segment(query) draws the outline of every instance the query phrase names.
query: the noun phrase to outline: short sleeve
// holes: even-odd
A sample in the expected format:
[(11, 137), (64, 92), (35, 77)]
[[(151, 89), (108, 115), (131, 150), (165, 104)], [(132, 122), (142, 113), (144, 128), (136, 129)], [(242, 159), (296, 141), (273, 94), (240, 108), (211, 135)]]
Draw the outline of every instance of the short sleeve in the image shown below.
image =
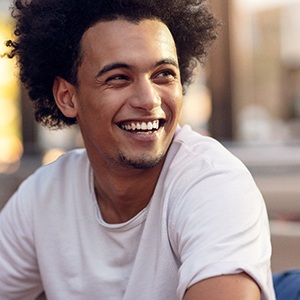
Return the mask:
[(270, 276), (270, 260), (271, 252), (270, 237), (267, 213), (263, 199), (251, 176), (246, 168), (221, 169), (211, 168), (199, 174), (192, 172), (182, 190), (176, 191), (178, 200), (172, 213), (172, 243), (180, 260), (178, 293), (180, 300), (188, 287), (206, 278), (227, 274), (233, 274), (241, 272), (246, 272), (255, 280), (262, 290), (262, 299), (273, 299), (266, 296), (272, 292), (267, 289), (271, 285), (267, 281)]

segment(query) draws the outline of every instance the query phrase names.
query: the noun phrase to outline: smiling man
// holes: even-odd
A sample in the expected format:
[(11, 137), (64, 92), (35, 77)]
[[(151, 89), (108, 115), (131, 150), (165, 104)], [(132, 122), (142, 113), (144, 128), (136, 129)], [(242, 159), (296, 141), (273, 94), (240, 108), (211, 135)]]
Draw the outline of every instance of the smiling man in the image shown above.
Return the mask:
[(17, 56), (20, 68), (20, 76), (35, 104), (36, 120), (51, 128), (58, 128), (78, 124), (84, 141), (85, 148), (71, 151), (53, 163), (39, 169), (23, 183), (2, 211), (0, 217), (0, 299), (33, 299), (44, 291), (48, 299), (108, 299), (185, 300), (206, 299), (223, 300), (275, 299), (272, 284), (270, 263), (271, 249), (267, 214), (263, 199), (247, 169), (215, 140), (195, 133), (187, 126), (179, 127), (178, 122), (182, 104), (182, 97), (191, 80), (195, 60), (203, 61), (208, 45), (215, 39), (218, 23), (211, 14), (205, 1), (167, 0), (162, 1), (134, 0), (38, 0), (18, 1), (14, 5), (13, 15), (16, 19), (16, 40), (6, 43), (12, 47), (9, 57)]

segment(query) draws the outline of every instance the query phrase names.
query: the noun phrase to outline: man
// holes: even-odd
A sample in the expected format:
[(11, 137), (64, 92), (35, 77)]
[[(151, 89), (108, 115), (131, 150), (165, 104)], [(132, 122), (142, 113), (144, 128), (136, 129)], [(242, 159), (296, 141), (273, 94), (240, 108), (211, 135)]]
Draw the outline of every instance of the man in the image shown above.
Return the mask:
[(18, 39), (7, 43), (14, 48), (9, 56), (18, 56), (21, 71), (20, 76), (35, 104), (37, 120), (50, 127), (78, 124), (85, 144), (85, 149), (71, 151), (52, 164), (41, 168), (23, 183), (0, 214), (0, 299), (32, 299), (44, 290), (48, 299), (186, 299), (274, 299), (270, 267), (271, 251), (267, 215), (263, 200), (249, 173), (242, 164), (213, 139), (196, 134), (188, 127), (179, 127), (178, 122), (184, 90), (190, 82), (194, 60), (203, 60), (207, 46), (215, 39), (218, 23), (209, 12), (205, 1), (73, 0), (34, 0), (15, 2), (14, 15), (17, 20), (15, 33)]

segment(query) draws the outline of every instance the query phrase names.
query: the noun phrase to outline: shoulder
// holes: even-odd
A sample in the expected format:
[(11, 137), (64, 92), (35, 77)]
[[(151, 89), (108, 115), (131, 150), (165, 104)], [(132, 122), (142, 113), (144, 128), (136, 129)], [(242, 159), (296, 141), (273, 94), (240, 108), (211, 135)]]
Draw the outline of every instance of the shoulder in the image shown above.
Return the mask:
[(67, 208), (73, 207), (78, 204), (83, 197), (92, 194), (90, 175), (90, 165), (85, 150), (73, 150), (63, 155), (52, 163), (40, 167), (33, 174), (23, 181), (18, 189), (8, 202), (4, 208), (5, 214), (21, 215), (24, 220), (40, 220), (45, 221), (48, 216), (51, 219), (53, 215), (65, 217), (66, 212), (71, 210)]
[(82, 148), (78, 149), (77, 149), (69, 151), (62, 155), (58, 157), (55, 161), (48, 164), (40, 167), (37, 171), (38, 173), (41, 172), (64, 168), (78, 168), (78, 167), (87, 165), (89, 163), (88, 158), (86, 152), (86, 150)]
[(255, 183), (254, 179), (244, 164), (217, 141), (209, 137), (203, 136), (192, 131), (191, 129), (184, 127), (177, 132), (170, 150), (171, 156), (167, 162), (164, 181), (166, 200), (171, 213), (170, 217), (178, 223), (178, 216), (184, 220), (193, 213), (198, 212), (210, 216), (214, 214), (224, 216), (224, 221), (235, 212), (239, 217), (233, 216), (237, 223), (245, 217), (252, 215), (253, 218), (264, 209), (264, 202), (261, 194)]
[(225, 168), (230, 167), (230, 169), (235, 168), (240, 168), (245, 169), (245, 166), (231, 153), (219, 142), (213, 138), (203, 135), (192, 130), (189, 126), (185, 125), (184, 127), (177, 129), (170, 151), (173, 155), (174, 161), (176, 162), (180, 162), (184, 159), (186, 163), (190, 163), (194, 166), (194, 162), (201, 163), (201, 167), (216, 168)]
[(244, 179), (252, 181), (252, 178), (248, 170), (242, 162), (225, 148), (221, 143), (211, 137), (205, 136), (195, 132), (188, 126), (185, 126), (177, 130), (172, 144), (169, 150), (166, 162), (166, 180), (171, 180), (178, 179), (179, 186), (188, 184), (190, 186), (191, 183), (195, 181), (202, 184), (210, 180), (216, 181), (234, 177), (240, 181)]
[(82, 170), (82, 168), (86, 168), (89, 167), (89, 163), (85, 149), (75, 149), (77, 150), (72, 150), (62, 155), (53, 162), (42, 166), (36, 170), (31, 177), (37, 179), (41, 177), (51, 178), (52, 177), (62, 177), (67, 174), (71, 175), (70, 171), (71, 172), (75, 172), (71, 174), (76, 176), (76, 172)]
[(77, 149), (68, 152), (59, 157), (58, 159), (51, 163), (40, 167), (22, 183), (18, 191), (19, 196), (24, 195), (28, 198), (28, 195), (33, 195), (32, 198), (42, 198), (46, 195), (50, 195), (57, 191), (62, 193), (80, 182), (82, 184), (89, 173), (90, 166), (85, 149)]

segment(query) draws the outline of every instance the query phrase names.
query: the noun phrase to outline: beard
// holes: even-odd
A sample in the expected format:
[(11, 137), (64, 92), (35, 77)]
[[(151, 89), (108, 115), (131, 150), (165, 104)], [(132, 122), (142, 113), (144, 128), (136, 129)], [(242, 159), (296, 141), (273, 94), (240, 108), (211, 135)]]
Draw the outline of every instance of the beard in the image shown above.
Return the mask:
[(138, 169), (149, 169), (154, 167), (158, 165), (164, 158), (165, 157), (165, 153), (161, 153), (155, 157), (145, 154), (137, 158), (128, 157), (122, 153), (119, 153), (119, 163), (124, 167)]

